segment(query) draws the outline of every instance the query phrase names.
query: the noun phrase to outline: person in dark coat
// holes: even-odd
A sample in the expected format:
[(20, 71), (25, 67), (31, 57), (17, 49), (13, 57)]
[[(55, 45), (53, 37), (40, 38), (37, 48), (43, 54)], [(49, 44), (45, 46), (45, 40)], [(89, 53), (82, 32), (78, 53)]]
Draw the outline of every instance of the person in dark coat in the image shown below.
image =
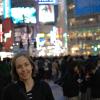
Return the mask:
[(50, 63), (46, 62), (45, 65), (44, 69), (43, 80), (48, 83), (52, 91), (54, 98), (54, 100), (65, 100), (65, 98), (63, 94), (63, 90), (61, 86), (55, 83), (52, 76), (52, 62), (48, 62)]
[(20, 53), (16, 55), (15, 55), (13, 59), (12, 60), (12, 73), (13, 79), (12, 83), (6, 86), (3, 91), (2, 96), (0, 100), (54, 100), (54, 98), (51, 90), (48, 84), (45, 82), (37, 80), (34, 78), (33, 77), (34, 72), (35, 70), (35, 66), (31, 58), (28, 54), (24, 53)]
[(1, 95), (4, 87), (11, 82), (10, 68), (10, 59), (8, 58), (4, 58), (2, 62), (0, 59), (0, 97), (1, 99)]
[(71, 63), (69, 67), (69, 71), (63, 81), (63, 85), (62, 85), (64, 93), (64, 96), (68, 98), (68, 100), (79, 100), (79, 87), (78, 78), (78, 74), (76, 72), (77, 66), (75, 62), (73, 61), (71, 61)]
[(91, 79), (91, 84), (90, 82), (91, 86), (91, 94), (92, 100), (100, 100), (100, 59), (97, 60), (97, 64), (96, 68), (93, 69), (93, 75)]

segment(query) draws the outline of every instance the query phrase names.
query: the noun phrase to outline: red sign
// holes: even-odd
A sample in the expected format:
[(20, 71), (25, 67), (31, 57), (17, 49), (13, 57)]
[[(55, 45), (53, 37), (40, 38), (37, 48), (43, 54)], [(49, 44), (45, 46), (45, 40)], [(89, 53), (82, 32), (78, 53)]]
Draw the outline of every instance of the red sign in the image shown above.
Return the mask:
[(0, 42), (3, 42), (3, 35), (2, 37), (3, 33), (4, 32), (0, 32)]
[(13, 26), (10, 18), (6, 18), (3, 22), (3, 32), (6, 39), (6, 40), (7, 41), (3, 41), (5, 42), (3, 48), (5, 49), (3, 50), (9, 51), (11, 46), (12, 46), (13, 43), (13, 39), (12, 34), (11, 35), (11, 37), (8, 37), (6, 38), (6, 34), (11, 32), (10, 31), (12, 32), (10, 33), (12, 33)]
[(2, 26), (3, 24), (3, 33), (8, 33), (11, 29), (12, 31), (12, 23), (10, 18), (6, 18), (3, 22)]
[(13, 38), (11, 37), (12, 38), (8, 38), (4, 45), (4, 49), (7, 51), (9, 51), (11, 46), (12, 46), (13, 42)]

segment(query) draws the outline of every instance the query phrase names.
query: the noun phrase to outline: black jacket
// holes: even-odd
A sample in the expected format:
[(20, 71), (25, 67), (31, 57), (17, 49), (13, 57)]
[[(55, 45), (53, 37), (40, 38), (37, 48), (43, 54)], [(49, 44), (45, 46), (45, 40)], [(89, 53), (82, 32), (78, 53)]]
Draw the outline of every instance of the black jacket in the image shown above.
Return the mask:
[[(28, 100), (26, 93), (24, 84), (21, 82), (16, 82), (18, 83), (13, 83), (9, 85), (4, 89), (1, 100)], [(33, 99), (31, 100), (54, 100), (51, 90), (47, 83), (46, 83), (42, 81), (38, 81), (40, 82), (35, 82), (35, 85), (32, 90), (32, 97)]]
[(79, 85), (77, 81), (77, 77), (75, 75), (71, 75), (73, 74), (69, 72), (66, 76), (63, 82), (63, 86), (61, 87), (63, 87), (63, 91), (65, 96), (70, 97), (78, 96), (79, 92)]
[(100, 66), (96, 71), (94, 75), (92, 76), (91, 81), (91, 96), (94, 98), (100, 98)]

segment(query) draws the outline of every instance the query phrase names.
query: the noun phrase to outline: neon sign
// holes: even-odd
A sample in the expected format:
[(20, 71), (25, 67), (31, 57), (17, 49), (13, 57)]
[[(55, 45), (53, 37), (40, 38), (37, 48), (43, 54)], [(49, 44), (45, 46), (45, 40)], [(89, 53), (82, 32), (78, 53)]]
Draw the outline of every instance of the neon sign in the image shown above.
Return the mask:
[(57, 4), (57, 1), (59, 0), (34, 0), (36, 1), (40, 4)]
[(2, 28), (2, 24), (0, 24), (0, 42), (3, 42), (3, 35)]
[(4, 0), (3, 3), (4, 16), (4, 18), (9, 18), (11, 15), (10, 11), (11, 5), (11, 0)]

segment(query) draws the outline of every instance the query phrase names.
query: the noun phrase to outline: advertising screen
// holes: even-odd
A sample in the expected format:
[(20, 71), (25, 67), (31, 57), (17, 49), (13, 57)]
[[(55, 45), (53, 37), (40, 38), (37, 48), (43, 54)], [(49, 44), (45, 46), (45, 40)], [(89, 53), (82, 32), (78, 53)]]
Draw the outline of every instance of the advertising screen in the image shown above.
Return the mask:
[(98, 14), (99, 13), (100, 15), (100, 0), (74, 0), (75, 6), (75, 11), (74, 11), (76, 16), (84, 16), (94, 14)]
[(50, 22), (54, 22), (55, 20), (54, 6), (55, 5), (39, 5), (39, 22), (46, 23)]
[(33, 7), (13, 7), (15, 8), (11, 8), (11, 17), (14, 24), (17, 24), (20, 23), (18, 24), (23, 23), (36, 23), (36, 9)]

